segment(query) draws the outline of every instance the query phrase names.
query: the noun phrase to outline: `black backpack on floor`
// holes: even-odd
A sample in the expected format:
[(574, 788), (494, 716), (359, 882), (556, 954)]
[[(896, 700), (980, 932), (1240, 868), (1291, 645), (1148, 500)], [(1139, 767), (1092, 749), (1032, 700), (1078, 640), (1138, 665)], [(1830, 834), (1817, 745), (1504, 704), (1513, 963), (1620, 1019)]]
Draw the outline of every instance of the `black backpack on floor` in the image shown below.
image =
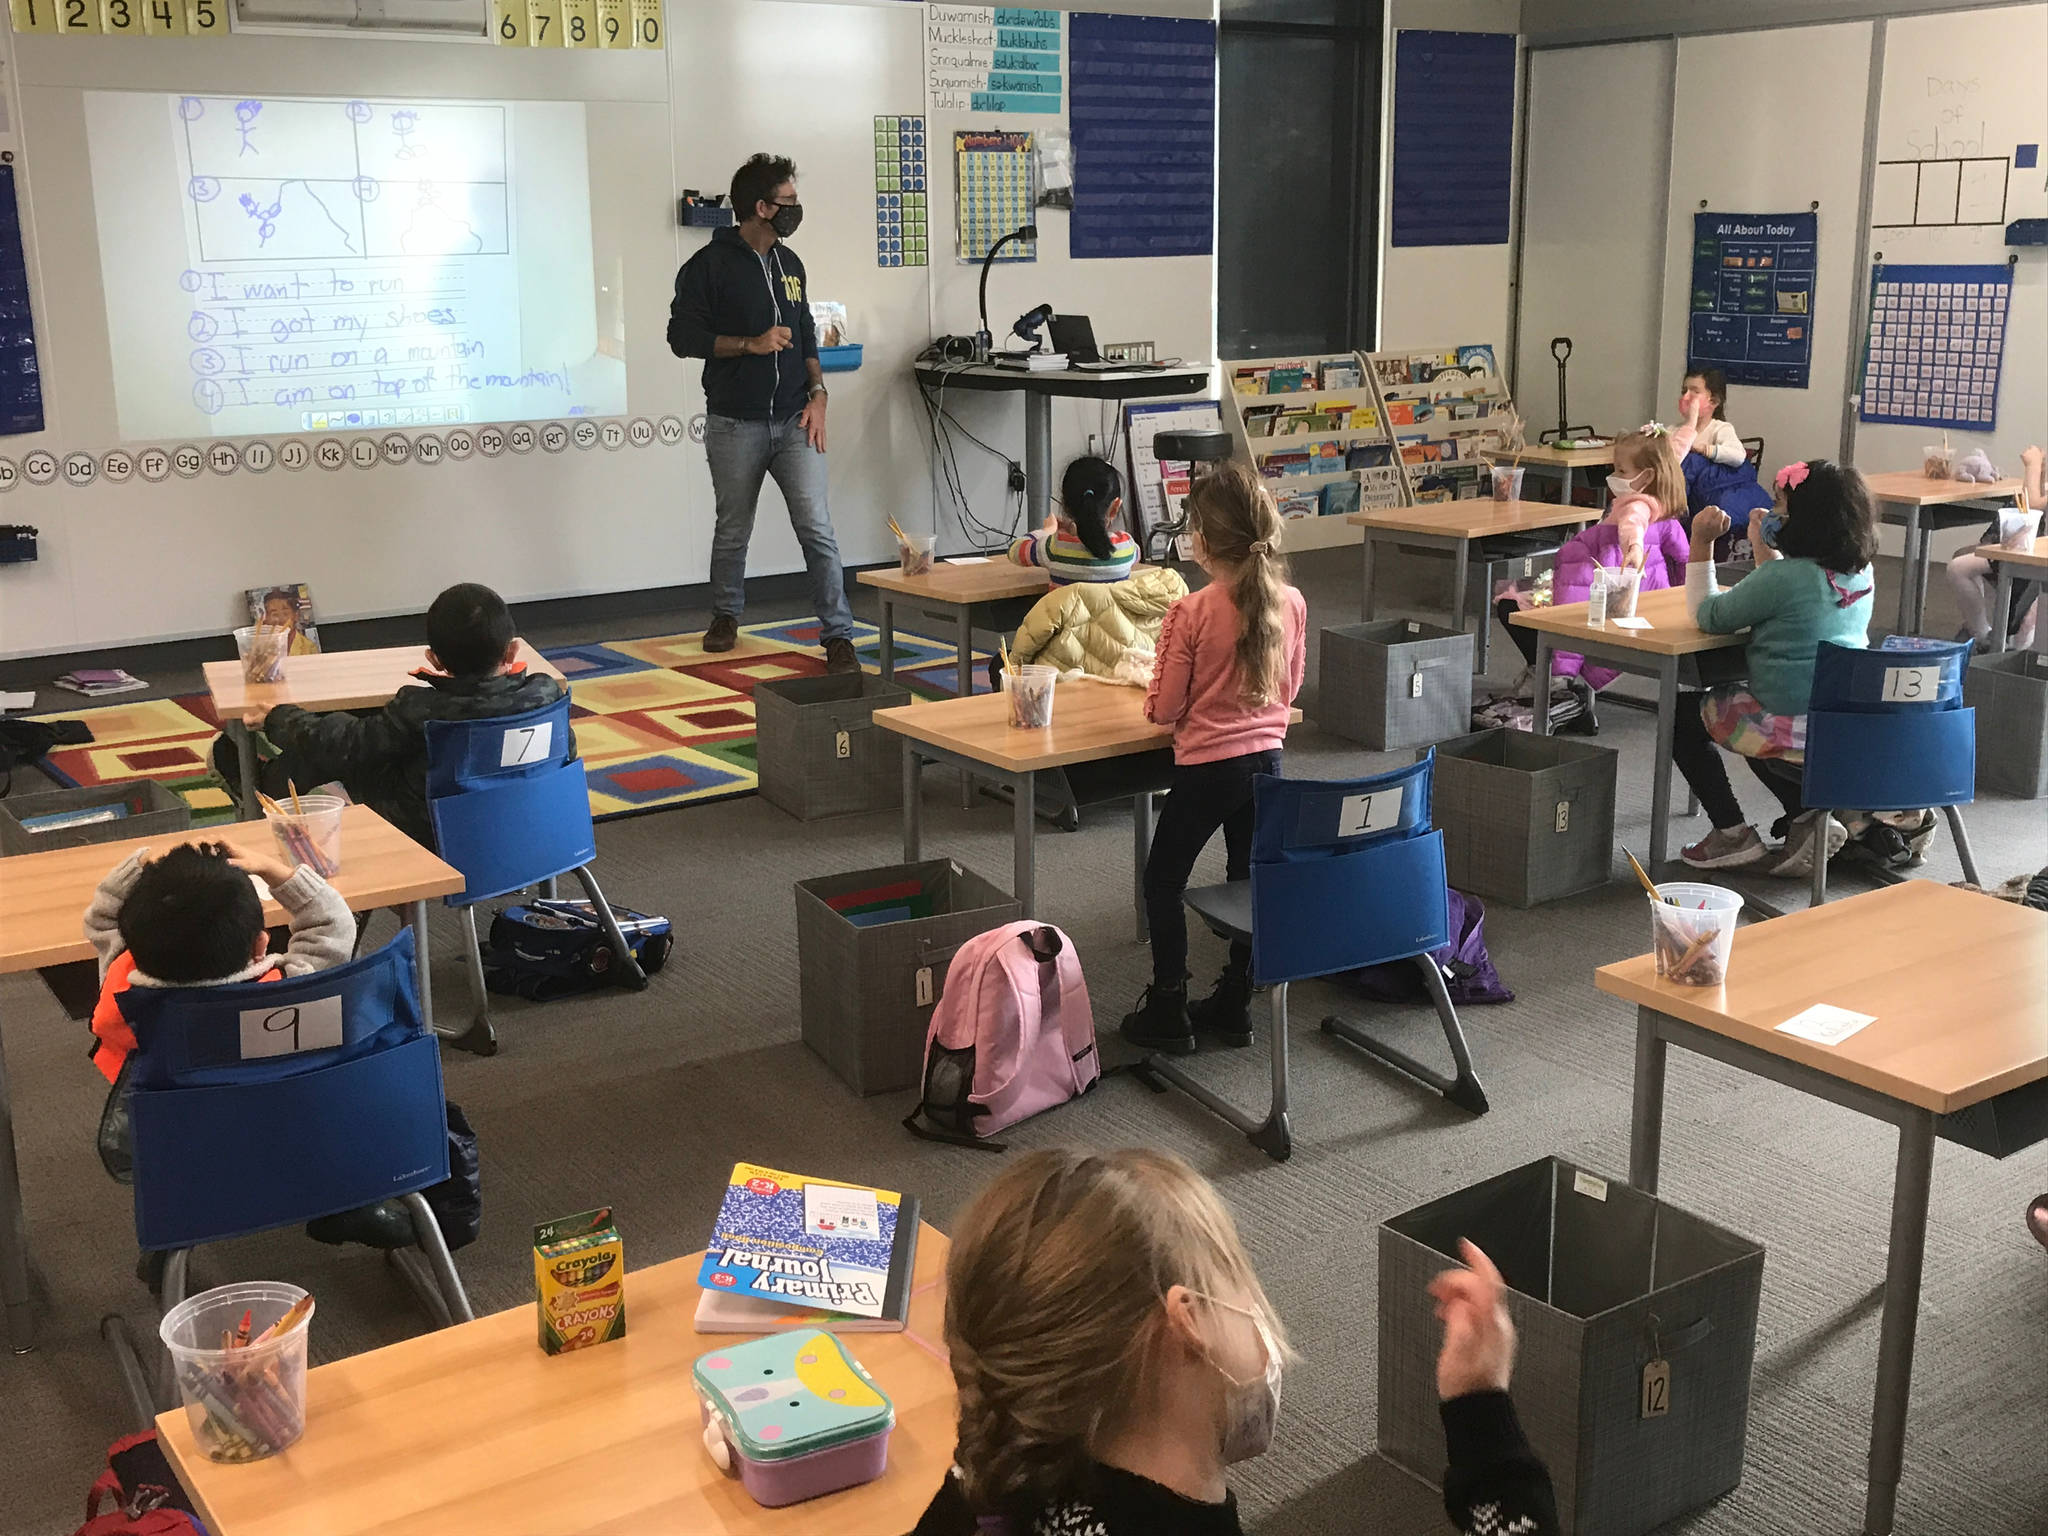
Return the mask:
[[(482, 955), (486, 986), (489, 990), (544, 1001), (592, 991), (611, 984), (617, 970), (611, 944), (588, 901), (537, 900), (503, 909), (494, 916)], [(651, 976), (662, 968), (674, 944), (670, 920), (613, 906), (619, 928), (644, 973)]]

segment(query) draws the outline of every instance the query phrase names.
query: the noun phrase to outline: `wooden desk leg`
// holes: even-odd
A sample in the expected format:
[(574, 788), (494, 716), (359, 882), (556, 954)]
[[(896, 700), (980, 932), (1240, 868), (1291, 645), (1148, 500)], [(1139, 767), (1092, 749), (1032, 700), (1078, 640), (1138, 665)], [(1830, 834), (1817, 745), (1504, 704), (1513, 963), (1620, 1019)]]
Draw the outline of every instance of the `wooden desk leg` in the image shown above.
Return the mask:
[(1142, 945), (1149, 942), (1149, 929), (1144, 891), (1144, 881), (1153, 832), (1154, 796), (1150, 793), (1141, 793), (1133, 797), (1134, 899), (1137, 941)]
[(903, 783), (902, 790), (903, 812), (902, 826), (904, 863), (917, 863), (921, 857), (921, 783), (923, 760), (909, 740), (905, 739), (902, 744), (903, 760)]
[(1013, 891), (1021, 906), (1021, 916), (1027, 920), (1035, 917), (1034, 802), (1035, 772), (1024, 772), (1013, 776), (1014, 814), (1013, 839)]
[(1996, 566), (1996, 580), (1990, 640), (1987, 646), (1988, 653), (2003, 654), (2008, 648), (2007, 629), (2013, 584), (2013, 566), (2008, 562), (1999, 562)]
[(423, 1023), (429, 1033), (435, 1033), (432, 1001), (431, 964), (426, 901), (418, 900), (408, 905), (407, 922), (414, 932), (416, 978)]
[(1673, 754), (1678, 687), (1678, 658), (1662, 656), (1659, 660), (1657, 718), (1653, 770), (1651, 824), (1648, 842), (1652, 878), (1668, 857), (1668, 824), (1671, 808), (1671, 777), (1674, 770)]
[(1649, 1195), (1657, 1194), (1668, 1045), (1659, 1030), (1657, 1013), (1646, 1007), (1638, 1007), (1636, 1065), (1631, 1129), (1630, 1184)]
[(1553, 649), (1550, 633), (1538, 629), (1532, 688), (1532, 732), (1540, 737), (1550, 735), (1548, 716), (1549, 678)]
[(35, 1347), (28, 1273), (28, 1249), (13, 1131), (10, 1094), (6, 1078), (4, 1053), (0, 1053), (0, 1305), (4, 1305), (7, 1341), (14, 1354), (26, 1354)]
[(1376, 539), (1374, 530), (1369, 527), (1362, 530), (1363, 587), (1361, 605), (1361, 620), (1369, 622), (1375, 618), (1374, 590), (1376, 570)]
[(886, 589), (880, 589), (879, 604), (879, 677), (886, 682), (894, 679), (894, 604)]
[(1922, 1110), (1901, 1123), (1869, 1457), (1869, 1486), (1864, 1524), (1865, 1536), (1890, 1536), (1900, 1475), (1922, 1279), (1935, 1135), (1935, 1116)]

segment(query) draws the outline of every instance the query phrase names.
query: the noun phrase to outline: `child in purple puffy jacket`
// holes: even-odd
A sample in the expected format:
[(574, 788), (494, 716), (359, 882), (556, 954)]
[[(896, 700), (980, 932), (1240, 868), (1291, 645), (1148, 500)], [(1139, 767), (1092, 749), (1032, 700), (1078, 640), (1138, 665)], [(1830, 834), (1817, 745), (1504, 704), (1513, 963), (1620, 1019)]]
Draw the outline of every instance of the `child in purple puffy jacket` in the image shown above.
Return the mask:
[[(1616, 439), (1614, 472), (1608, 479), (1613, 498), (1602, 521), (1580, 531), (1558, 551), (1551, 578), (1551, 605), (1588, 602), (1596, 570), (1641, 566), (1640, 592), (1683, 586), (1690, 548), (1683, 518), (1687, 508), (1680, 462), (1694, 435), (1690, 426), (1672, 431), (1654, 423)], [(1578, 653), (1554, 650), (1551, 661), (1551, 687), (1577, 694), (1582, 708), (1564, 728), (1590, 733), (1597, 729), (1591, 696), (1621, 674), (1591, 663)], [(1499, 598), (1495, 612), (1531, 668), (1535, 665), (1536, 632), (1508, 623), (1510, 613), (1531, 605), (1527, 590), (1519, 589)]]

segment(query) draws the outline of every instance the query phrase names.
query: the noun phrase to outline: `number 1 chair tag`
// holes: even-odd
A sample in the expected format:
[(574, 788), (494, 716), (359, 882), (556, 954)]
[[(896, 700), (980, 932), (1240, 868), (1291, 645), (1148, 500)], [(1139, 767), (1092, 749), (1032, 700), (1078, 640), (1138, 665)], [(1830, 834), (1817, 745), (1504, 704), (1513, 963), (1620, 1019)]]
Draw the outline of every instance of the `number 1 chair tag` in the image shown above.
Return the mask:
[(1668, 1361), (1656, 1357), (1646, 1364), (1642, 1372), (1640, 1417), (1646, 1419), (1668, 1415), (1670, 1407), (1670, 1369)]

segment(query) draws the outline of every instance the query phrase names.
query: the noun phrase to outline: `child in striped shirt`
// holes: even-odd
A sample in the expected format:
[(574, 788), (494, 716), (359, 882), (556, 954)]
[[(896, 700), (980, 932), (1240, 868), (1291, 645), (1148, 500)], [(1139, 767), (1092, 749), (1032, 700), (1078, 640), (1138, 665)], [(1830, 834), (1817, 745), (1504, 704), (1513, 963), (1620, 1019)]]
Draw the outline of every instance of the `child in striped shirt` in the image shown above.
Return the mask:
[(1137, 559), (1137, 546), (1128, 534), (1112, 527), (1122, 508), (1120, 476), (1111, 464), (1097, 456), (1081, 456), (1068, 465), (1061, 485), (1061, 509), (1038, 531), (1014, 542), (1008, 557), (1020, 565), (1046, 568), (1054, 587), (1087, 582), (1108, 583), (1127, 579)]

